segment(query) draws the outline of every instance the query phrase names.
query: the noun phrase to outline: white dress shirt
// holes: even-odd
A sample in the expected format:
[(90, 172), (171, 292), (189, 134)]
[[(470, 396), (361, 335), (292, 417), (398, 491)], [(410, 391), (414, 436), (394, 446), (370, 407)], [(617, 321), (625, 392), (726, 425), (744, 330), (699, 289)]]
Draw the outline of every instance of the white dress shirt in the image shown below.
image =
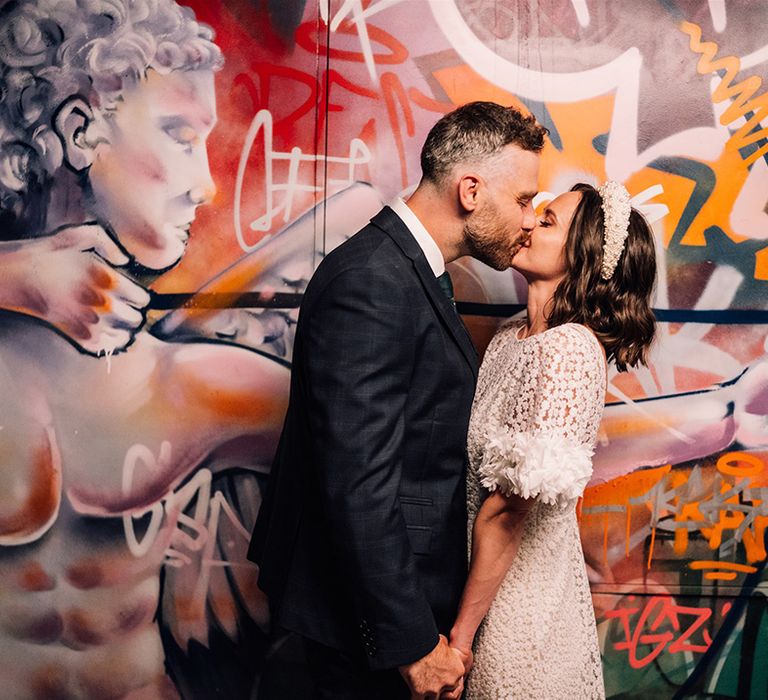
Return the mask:
[(438, 277), (445, 272), (445, 262), (442, 254), (436, 243), (416, 215), (407, 205), (402, 198), (398, 197), (389, 206), (401, 219), (411, 233), (422, 250), (435, 276)]

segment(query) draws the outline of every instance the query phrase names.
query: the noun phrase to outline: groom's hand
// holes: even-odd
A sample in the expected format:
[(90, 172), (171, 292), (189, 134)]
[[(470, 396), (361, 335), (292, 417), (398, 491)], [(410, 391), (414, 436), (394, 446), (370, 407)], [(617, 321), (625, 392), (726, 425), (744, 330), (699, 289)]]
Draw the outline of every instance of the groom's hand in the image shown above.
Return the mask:
[(436, 700), (441, 697), (451, 700), (460, 698), (463, 691), (463, 679), (465, 668), (458, 651), (449, 647), (446, 637), (440, 634), (439, 643), (430, 653), (413, 663), (398, 668), (400, 672), (411, 690), (411, 700)]

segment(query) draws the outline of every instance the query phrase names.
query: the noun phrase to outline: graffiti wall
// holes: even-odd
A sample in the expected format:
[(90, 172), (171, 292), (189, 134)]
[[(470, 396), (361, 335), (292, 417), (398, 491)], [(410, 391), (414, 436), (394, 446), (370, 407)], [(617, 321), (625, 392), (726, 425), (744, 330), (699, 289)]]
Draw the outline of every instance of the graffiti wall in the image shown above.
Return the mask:
[[(6, 698), (249, 697), (266, 655), (266, 606), (244, 554), (286, 405), (293, 333), (302, 292), (317, 262), (387, 202), (418, 184), (420, 145), (436, 118), (465, 101), (490, 99), (531, 111), (549, 130), (540, 184), (542, 202), (582, 181), (621, 180), (654, 227), (661, 271), (655, 304), (661, 327), (649, 369), (612, 373), (594, 475), (579, 511), (609, 698), (762, 697), (768, 692), (765, 564), (768, 517), (768, 141), (768, 45), (755, 28), (768, 24), (764, 3), (676, 0), (625, 3), (585, 0), (5, 0), (0, 1), (0, 464), (0, 681)], [(502, 318), (521, 312), (525, 287), (513, 272), (498, 273), (470, 260), (452, 265), (459, 306), (481, 352)]]

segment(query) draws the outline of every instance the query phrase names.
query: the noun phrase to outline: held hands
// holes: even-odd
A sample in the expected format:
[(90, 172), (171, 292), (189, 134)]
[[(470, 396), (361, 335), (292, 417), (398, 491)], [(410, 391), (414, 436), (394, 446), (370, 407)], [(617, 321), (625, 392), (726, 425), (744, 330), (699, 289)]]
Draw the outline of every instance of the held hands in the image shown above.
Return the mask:
[(439, 641), (436, 647), (425, 656), (413, 663), (400, 667), (399, 670), (411, 690), (411, 700), (458, 700), (463, 693), (465, 668), (465, 664), (460, 651), (449, 646), (445, 636), (440, 635)]
[(458, 646), (451, 640), (451, 647), (458, 655), (464, 666), (464, 678), (466, 679), (472, 668), (474, 659), (471, 647), (463, 648)]
[(129, 259), (110, 238), (104, 229), (94, 223), (64, 229), (52, 235), (20, 242), (10, 251), (0, 253), (0, 260), (8, 273), (0, 283), (0, 306), (36, 317), (51, 324), (86, 352), (96, 355), (111, 353), (125, 348), (144, 323), (143, 309), (149, 304), (150, 296), (145, 290), (114, 268), (128, 263)]
[(460, 700), (464, 692), (464, 688), (467, 677), (472, 667), (473, 659), (473, 654), (471, 650), (463, 650), (451, 645), (451, 650), (456, 653), (464, 666), (464, 673), (461, 684), (452, 691), (446, 690), (439, 696), (439, 700)]
[[(463, 679), (465, 682), (473, 666), (474, 658), (472, 648), (472, 638), (466, 639), (459, 634), (455, 626), (450, 635), (450, 646), (453, 651), (457, 653), (464, 666), (464, 674)], [(456, 696), (443, 694), (439, 700), (453, 700), (454, 697), (459, 698), (460, 694)]]

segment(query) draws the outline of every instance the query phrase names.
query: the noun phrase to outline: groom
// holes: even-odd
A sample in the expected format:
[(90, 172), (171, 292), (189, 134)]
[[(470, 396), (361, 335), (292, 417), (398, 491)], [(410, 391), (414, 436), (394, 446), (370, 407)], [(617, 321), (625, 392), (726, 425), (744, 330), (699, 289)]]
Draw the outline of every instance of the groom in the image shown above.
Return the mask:
[(465, 442), (477, 373), (477, 355), (455, 307), (445, 264), (468, 254), (498, 270), (506, 270), (534, 224), (532, 200), (537, 190), (538, 162), (546, 130), (516, 110), (485, 101), (462, 106), (439, 120), (429, 133), (421, 154), (422, 180), (410, 199), (383, 208), (368, 225), (322, 260), (305, 292), (295, 339), (289, 407), (265, 498), (254, 530), (249, 555), (260, 567), (260, 585), (269, 596), (275, 625), (302, 635), (318, 699), (461, 697), (466, 651), (450, 649), (445, 637), (454, 620), (466, 576)]

